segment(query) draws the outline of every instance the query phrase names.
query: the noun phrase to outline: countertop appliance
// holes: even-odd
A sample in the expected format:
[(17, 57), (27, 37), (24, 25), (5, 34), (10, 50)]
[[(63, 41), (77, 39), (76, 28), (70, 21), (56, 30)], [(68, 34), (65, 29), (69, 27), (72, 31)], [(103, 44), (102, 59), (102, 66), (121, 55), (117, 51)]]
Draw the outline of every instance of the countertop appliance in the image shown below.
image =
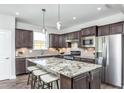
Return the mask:
[(67, 55), (64, 55), (64, 58), (70, 60), (74, 60), (74, 56), (80, 56), (81, 54), (81, 52), (79, 51), (71, 51), (71, 53)]
[[(124, 79), (123, 74), (123, 62), (122, 58), (123, 54), (122, 47), (123, 49), (122, 44), (123, 46), (122, 41), (123, 39), (121, 34), (114, 34), (116, 35), (102, 36), (97, 37), (97, 54), (98, 64), (102, 64), (103, 65), (102, 76), (102, 81), (109, 84), (122, 88), (123, 86), (123, 77)], [(98, 60), (100, 60), (103, 59), (101, 63), (101, 61)]]
[(86, 37), (82, 37), (81, 40), (81, 46), (84, 47), (95, 47), (95, 41), (96, 43), (95, 38), (95, 36), (90, 36)]

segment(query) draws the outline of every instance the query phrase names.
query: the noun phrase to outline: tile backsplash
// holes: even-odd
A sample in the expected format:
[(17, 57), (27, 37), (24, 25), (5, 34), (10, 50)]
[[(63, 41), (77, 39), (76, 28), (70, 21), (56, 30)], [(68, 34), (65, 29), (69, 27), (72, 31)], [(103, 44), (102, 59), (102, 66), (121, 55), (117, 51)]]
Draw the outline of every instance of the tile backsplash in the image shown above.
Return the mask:
[(33, 56), (46, 55), (51, 55), (49, 54), (54, 55), (55, 55), (59, 53), (56, 49), (50, 48), (47, 50), (33, 50), (25, 48), (19, 48), (21, 49), (17, 49), (16, 52), (16, 56), (25, 56), (23, 57), (28, 56)]
[(84, 48), (86, 49), (82, 48), (78, 48), (78, 46), (75, 42), (74, 45), (73, 43), (71, 48), (60, 48), (59, 51), (54, 48), (50, 48), (47, 50), (33, 50), (25, 48), (21, 48), (16, 50), (16, 56), (24, 56), (22, 57), (28, 56), (32, 56), (47, 55), (55, 55), (61, 53), (59, 52), (64, 52), (64, 54), (70, 54), (70, 51), (81, 51), (81, 57), (86, 57), (87, 58), (88, 57), (95, 58), (94, 52), (95, 54), (95, 48)]

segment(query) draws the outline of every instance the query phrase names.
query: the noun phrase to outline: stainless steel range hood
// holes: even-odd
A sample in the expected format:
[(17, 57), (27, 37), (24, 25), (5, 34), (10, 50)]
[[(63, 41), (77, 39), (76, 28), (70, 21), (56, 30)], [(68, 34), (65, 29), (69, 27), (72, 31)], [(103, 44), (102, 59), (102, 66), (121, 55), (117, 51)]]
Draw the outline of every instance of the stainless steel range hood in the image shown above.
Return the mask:
[(65, 41), (71, 43), (75, 42), (79, 42), (79, 40), (77, 39), (71, 39), (73, 40), (69, 39), (71, 40), (67, 40)]

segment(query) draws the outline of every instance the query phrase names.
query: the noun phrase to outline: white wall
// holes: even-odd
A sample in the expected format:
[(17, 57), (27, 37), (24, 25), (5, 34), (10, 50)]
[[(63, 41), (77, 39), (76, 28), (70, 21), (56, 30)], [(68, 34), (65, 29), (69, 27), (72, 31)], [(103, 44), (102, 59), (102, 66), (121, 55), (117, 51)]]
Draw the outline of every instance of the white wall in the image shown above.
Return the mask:
[[(41, 32), (42, 31), (42, 27), (38, 26), (25, 23), (21, 22), (17, 22), (16, 24), (16, 28), (21, 29), (31, 30)], [(47, 27), (47, 32), (50, 33), (58, 33), (59, 34), (57, 30), (53, 28), (49, 27)]]
[[(11, 39), (12, 40), (11, 43), (12, 43), (10, 47), (11, 47), (11, 68), (10, 79), (14, 79), (16, 77), (15, 72), (15, 17), (13, 16), (0, 15), (0, 29), (3, 29), (11, 31), (11, 36), (12, 34)], [(8, 45), (8, 47), (9, 47), (9, 46)]]
[(77, 31), (83, 28), (84, 28), (97, 25), (98, 26), (109, 24), (114, 23), (121, 21), (124, 21), (124, 14), (120, 13), (116, 14), (111, 16), (109, 16), (95, 20), (87, 22), (87, 23), (76, 25), (63, 30), (64, 31), (60, 31), (64, 33), (70, 32)]

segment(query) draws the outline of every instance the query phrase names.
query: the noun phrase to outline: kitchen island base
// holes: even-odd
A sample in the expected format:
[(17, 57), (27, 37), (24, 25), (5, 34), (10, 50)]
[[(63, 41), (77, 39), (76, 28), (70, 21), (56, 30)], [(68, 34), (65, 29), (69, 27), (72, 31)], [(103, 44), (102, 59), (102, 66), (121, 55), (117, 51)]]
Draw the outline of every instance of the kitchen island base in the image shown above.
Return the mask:
[(101, 68), (98, 68), (89, 72), (84, 73), (72, 78), (70, 78), (61, 74), (60, 75), (60, 89), (100, 89), (101, 83)]

